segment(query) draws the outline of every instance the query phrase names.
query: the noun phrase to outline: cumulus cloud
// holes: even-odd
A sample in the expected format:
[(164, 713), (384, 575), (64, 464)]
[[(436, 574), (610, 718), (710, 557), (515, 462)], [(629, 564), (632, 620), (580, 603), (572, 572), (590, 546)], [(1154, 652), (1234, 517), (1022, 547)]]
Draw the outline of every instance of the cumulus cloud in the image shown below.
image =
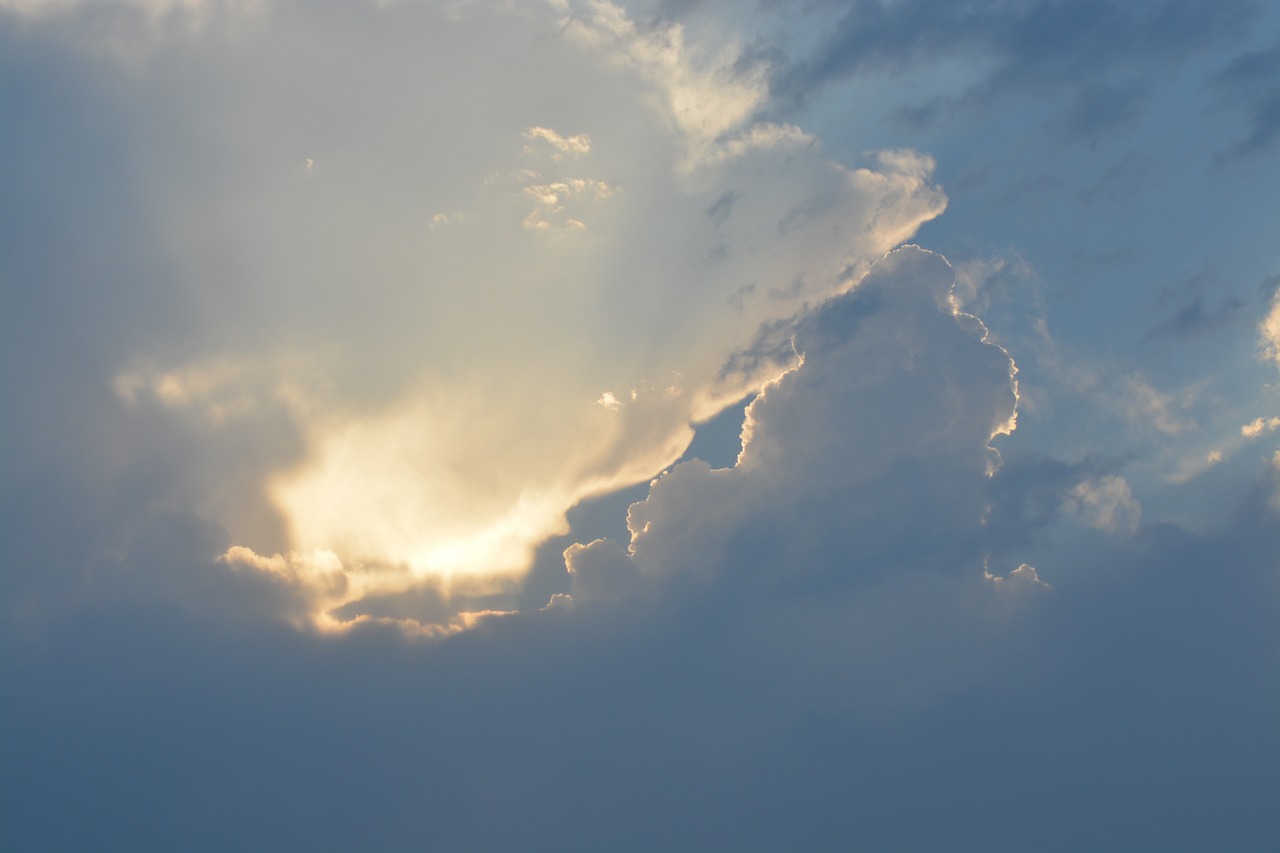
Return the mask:
[[(792, 367), (769, 383), (747, 409), (740, 455), (734, 467), (714, 468), (697, 458), (675, 466), (652, 482), (647, 497), (628, 510), (629, 542), (602, 539), (572, 546), (564, 554), (572, 577), (569, 597), (557, 596), (549, 609), (590, 613), (641, 610), (655, 625), (687, 633), (689, 624), (714, 618), (713, 633), (725, 632), (775, 680), (817, 707), (876, 716), (918, 706), (991, 675), (1007, 658), (988, 641), (1035, 611), (1050, 588), (1031, 565), (1008, 560), (990, 529), (1001, 462), (991, 442), (1012, 432), (1017, 408), (1016, 369), (1007, 352), (990, 342), (979, 319), (956, 308), (953, 271), (940, 256), (907, 246), (885, 257), (853, 292), (823, 301), (794, 330)], [(812, 653), (820, 647), (840, 651), (833, 656)]]
[[(1035, 249), (951, 270), (938, 254), (892, 247), (943, 206), (930, 157), (898, 147), (854, 158), (772, 111), (769, 41), (736, 43), (694, 20), (718, 4), (652, 0), (649, 17), (604, 3), (278, 3), (207, 3), (146, 19), (122, 3), (69, 3), (21, 20), (0, 11), (1, 229), (0, 379), (8, 404), (0, 466), (0, 681), (22, 701), (6, 703), (0, 849), (389, 850), (1266, 849), (1277, 836), (1276, 607), (1280, 465), (1251, 333), (1233, 361), (1212, 361), (1214, 384), (1168, 372), (1123, 346), (1156, 316), (1141, 289), (1066, 283)], [(876, 35), (865, 61), (874, 71), (945, 44), (963, 87), (1028, 71), (1033, 92), (1067, 86), (1081, 50), (1115, 70), (1136, 38), (1138, 64), (1203, 44), (1198, 2), (1129, 11), (1119, 4), (941, 4), (911, 0), (809, 35), (835, 51)], [(1116, 223), (1025, 216), (1064, 200), (1048, 184), (1031, 205), (1009, 203), (973, 243), (1003, 246), (1011, 219), (1100, 258), (1125, 254), (1133, 282), (1170, 275), (1185, 245), (1241, 246), (1249, 238), (1180, 240), (1217, 211), (1182, 205), (1177, 221), (1126, 215), (1156, 235), (1117, 252), (1088, 243)], [(520, 577), (536, 542), (567, 527), (565, 506), (635, 480), (649, 485), (618, 539), (543, 542), (537, 561), (556, 577)], [(968, 148), (1074, 168), (1017, 135), (1058, 107), (1012, 116), (995, 105), (999, 121), (937, 156), (944, 169)], [(740, 457), (676, 463), (697, 420), (743, 410)], [(1150, 474), (1189, 448), (1222, 454), (1192, 488)], [(869, 144), (862, 99), (841, 94), (839, 121), (852, 150)], [(1083, 87), (1079, 104), (1126, 107), (1139, 66), (1114, 89)], [(1081, 314), (1075, 343), (1048, 336), (1048, 303)], [(1168, 195), (1205, 201), (1176, 171)], [(1142, 346), (1196, 347), (1193, 337), (1164, 336)], [(1145, 267), (1139, 258), (1158, 244), (1175, 254)], [(1211, 149), (1202, 136), (1184, 133), (1182, 151)], [(1087, 301), (1105, 291), (1113, 318)], [(1096, 20), (1118, 24), (1099, 44)]]
[(1265, 433), (1274, 431), (1280, 428), (1280, 417), (1273, 417), (1267, 418), (1259, 417), (1248, 423), (1241, 426), (1240, 431), (1241, 436), (1247, 439), (1251, 438), (1255, 438)]
[[(281, 0), (237, 18), (227, 4), (200, 4), (220, 25), (152, 35), (147, 51), (126, 61), (82, 48), (83, 6), (31, 17), (30, 34), (75, 57), (69, 86), (109, 85), (122, 112), (154, 117), (118, 132), (141, 198), (120, 244), (124, 256), (155, 259), (163, 274), (124, 269), (164, 295), (152, 323), (129, 319), (91, 335), (110, 340), (110, 382), (121, 406), (153, 433), (178, 434), (193, 457), (260, 447), (231, 486), (194, 467), (182, 472), (184, 493), (235, 492), (192, 504), (228, 528), (245, 566), (306, 566), (316, 552), (336, 555), (348, 582), (337, 595), (327, 573), (286, 571), (304, 599), (339, 608), (371, 590), (464, 585), (495, 577), (513, 589), (541, 540), (566, 531), (565, 510), (584, 498), (647, 479), (680, 456), (698, 423), (788, 366), (756, 349), (807, 307), (856, 283), (871, 262), (941, 211), (946, 198), (931, 182), (932, 160), (905, 150), (872, 155), (865, 167), (836, 163), (803, 130), (754, 118), (768, 91), (736, 45), (698, 43), (677, 26), (637, 26), (620, 7), (604, 2), (526, 4), (504, 7), (402, 3), (332, 7)], [(465, 79), (465, 86), (421, 88), (418, 80)], [(67, 284), (73, 295), (94, 285), (73, 274)], [(487, 57), (484, 75), (466, 72), (479, 54)], [(111, 5), (97, 13), (111, 21), (128, 7)], [(171, 412), (170, 427), (150, 415)]]
[(998, 587), (1022, 588), (1031, 589), (1047, 589), (1048, 585), (1040, 579), (1038, 573), (1035, 568), (1027, 564), (1023, 563), (1004, 577), (994, 576), (987, 572), (987, 578)]
[[(699, 460), (680, 464), (654, 481), (647, 498), (629, 508), (627, 548), (608, 540), (571, 547), (566, 555), (573, 578), (572, 595), (587, 600), (634, 594), (652, 584), (693, 588), (730, 584), (777, 591), (785, 597), (815, 591), (873, 587), (918, 575), (966, 578), (977, 585), (985, 575), (982, 529), (991, 510), (991, 475), (1000, 462), (991, 440), (1013, 430), (1017, 400), (1014, 364), (1006, 352), (987, 341), (979, 320), (956, 309), (951, 293), (953, 272), (941, 258), (910, 246), (887, 256), (854, 292), (825, 302), (801, 322), (794, 336), (794, 366), (769, 384), (747, 410), (741, 454), (734, 468), (714, 469)], [(1024, 565), (996, 589), (1016, 591), (1039, 579)]]

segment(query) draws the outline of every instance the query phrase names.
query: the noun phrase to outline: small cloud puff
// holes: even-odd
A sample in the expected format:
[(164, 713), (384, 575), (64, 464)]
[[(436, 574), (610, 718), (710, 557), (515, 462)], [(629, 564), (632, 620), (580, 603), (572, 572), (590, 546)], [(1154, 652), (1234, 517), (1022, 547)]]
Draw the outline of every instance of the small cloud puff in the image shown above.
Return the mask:
[(1260, 417), (1249, 423), (1242, 425), (1240, 430), (1241, 436), (1247, 439), (1251, 438), (1255, 438), (1267, 432), (1271, 432), (1280, 429), (1280, 416), (1267, 418)]
[(525, 138), (531, 143), (523, 150), (526, 155), (534, 154), (538, 146), (548, 151), (553, 160), (559, 160), (568, 155), (579, 155), (589, 153), (591, 149), (590, 137), (586, 134), (579, 134), (564, 136), (549, 128), (535, 126), (528, 129), (525, 133)]
[(602, 201), (618, 194), (618, 189), (602, 181), (588, 178), (572, 178), (552, 183), (530, 185), (523, 187), (523, 194), (534, 202), (534, 206), (522, 222), (524, 229), (547, 230), (559, 225), (572, 230), (585, 230), (586, 226), (581, 220), (567, 215), (566, 208), (576, 209), (584, 207), (587, 203)]
[(1036, 569), (1028, 564), (1023, 563), (1004, 577), (993, 575), (989, 572), (984, 573), (985, 578), (993, 584), (997, 589), (1015, 594), (1025, 591), (1048, 590), (1053, 587), (1041, 580)]

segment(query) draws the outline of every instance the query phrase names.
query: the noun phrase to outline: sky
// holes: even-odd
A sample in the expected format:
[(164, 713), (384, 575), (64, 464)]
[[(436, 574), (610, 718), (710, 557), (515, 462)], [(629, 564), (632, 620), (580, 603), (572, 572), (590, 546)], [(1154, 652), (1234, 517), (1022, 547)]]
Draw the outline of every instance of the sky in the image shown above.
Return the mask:
[(1269, 851), (1280, 834), (1280, 135), (1280, 9), (1262, 0), (750, 0), (0, 0), (0, 705), (0, 848), (49, 851), (779, 851)]

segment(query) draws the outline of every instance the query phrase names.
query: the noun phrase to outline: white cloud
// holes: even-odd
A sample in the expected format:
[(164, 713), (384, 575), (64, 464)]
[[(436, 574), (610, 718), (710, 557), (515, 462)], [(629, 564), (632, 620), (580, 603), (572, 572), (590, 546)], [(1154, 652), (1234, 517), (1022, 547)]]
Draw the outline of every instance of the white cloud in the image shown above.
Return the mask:
[(616, 194), (617, 190), (604, 182), (589, 178), (570, 178), (555, 183), (526, 185), (523, 189), (524, 193), (533, 203), (533, 208), (522, 221), (522, 226), (529, 229), (540, 230), (556, 227), (583, 230), (586, 226), (579, 220), (569, 216), (565, 209), (577, 211), (592, 203), (605, 200)]
[[(541, 540), (565, 530), (565, 511), (583, 498), (647, 479), (678, 457), (692, 436), (690, 423), (712, 416), (788, 366), (790, 353), (765, 347), (806, 307), (854, 285), (872, 262), (942, 210), (946, 198), (930, 181), (931, 160), (906, 151), (874, 155), (866, 168), (835, 163), (799, 128), (754, 120), (767, 91), (736, 45), (694, 43), (679, 30), (637, 27), (619, 7), (603, 2), (457, 6), (410, 3), (338, 6), (283, 2), (255, 6), (251, 25), (151, 33), (149, 50), (128, 62), (89, 50), (84, 67), (112, 86), (122, 111), (159, 117), (127, 131), (145, 200), (138, 229), (168, 272), (164, 320), (121, 330), (129, 355), (113, 368), (118, 396), (148, 429), (180, 432), (190, 458), (243, 457), (232, 487), (210, 466), (184, 466), (184, 494), (222, 497), (190, 502), (228, 527), (235, 544), (260, 556), (258, 567), (321, 552), (335, 554), (348, 581), (342, 591), (313, 571), (280, 572), (318, 609), (343, 607), (370, 593), (498, 578), (513, 589)], [(33, 20), (32, 33), (76, 33), (89, 7), (68, 7), (67, 13)], [(165, 428), (147, 413), (151, 403), (178, 416)], [(454, 79), (450, 87), (422, 87), (421, 80)], [(484, 74), (461, 73), (483, 55)]]
[(1023, 563), (1004, 577), (992, 575), (988, 572), (985, 576), (995, 586), (999, 589), (1014, 592), (1021, 590), (1037, 590), (1048, 589), (1049, 585), (1041, 580), (1035, 568), (1027, 564)]
[(654, 84), (661, 108), (660, 119), (674, 128), (685, 146), (686, 165), (693, 166), (707, 156), (716, 157), (717, 139), (746, 129), (753, 114), (763, 103), (767, 93), (764, 66), (740, 68), (742, 53), (738, 45), (687, 45), (684, 30), (678, 23), (649, 29), (639, 27), (620, 6), (606, 0), (583, 0), (579, 2), (556, 2), (565, 11), (564, 31), (607, 58), (611, 63), (634, 70)]
[(1262, 348), (1263, 354), (1267, 359), (1275, 361), (1280, 368), (1280, 290), (1278, 290), (1272, 299), (1269, 312), (1260, 324), (1259, 330), (1262, 341)]
[[(1277, 516), (1263, 506), (1280, 480), (1269, 400), (1230, 401), (1229, 382), (1256, 384), (1212, 337), (1127, 348), (1122, 327), (1157, 301), (1132, 292), (1101, 316), (1088, 302), (1116, 280), (1171, 282), (1192, 243), (1223, 256), (1258, 240), (1172, 240), (1168, 228), (1114, 229), (1155, 209), (1140, 197), (1073, 237), (1072, 174), (1119, 152), (1050, 150), (1022, 134), (1043, 122), (1041, 104), (1018, 117), (998, 98), (938, 157), (967, 198), (954, 245), (1020, 240), (1038, 262), (1091, 240), (1139, 238), (1133, 254), (1176, 254), (1090, 286), (1045, 267), (1055, 309), (1083, 324), (1073, 347), (994, 303), (1022, 272), (1013, 252), (960, 295), (940, 258), (907, 248), (861, 279), (868, 262), (942, 206), (924, 157), (902, 152), (832, 164), (831, 146), (875, 137), (862, 112), (903, 105), (900, 80), (829, 92), (831, 136), (753, 117), (797, 113), (762, 100), (750, 55), (624, 17), (605, 4), (280, 0), (244, 26), (157, 26), (125, 69), (92, 37), (130, 29), (108, 3), (57, 20), (0, 18), (4, 88), (14, 108), (4, 193), (19, 226), (3, 232), (6, 415), (0, 621), (6, 643), (5, 681), (22, 700), (6, 708), (6, 834), (13, 849), (166, 849), (178, 837), (212, 849), (897, 849), (1038, 849), (1050, 824), (1063, 848), (1156, 849), (1260, 849), (1277, 836), (1274, 709)], [(569, 547), (570, 578), (545, 553), (523, 582), (532, 542), (565, 526), (565, 507), (584, 493), (654, 476), (683, 448), (695, 420), (764, 381), (738, 468), (687, 462), (660, 476), (630, 514), (634, 536)], [(1203, 461), (1212, 447), (1224, 460), (1194, 487), (1169, 488), (1150, 465), (1165, 450)], [(1021, 199), (982, 204), (1028, 173), (1007, 153), (1055, 172)], [(1212, 370), (1216, 384), (1193, 401), (1187, 377), (1143, 357)], [(1216, 208), (1181, 169), (1171, 192), (1211, 219)], [(525, 228), (536, 187), (575, 187), (552, 192), (542, 229)], [(579, 25), (613, 27), (598, 46), (561, 26), (577, 9)], [(943, 45), (946, 29), (897, 36), (910, 45)], [(1144, 518), (1140, 537), (1091, 535), (1085, 522), (1129, 531)], [(1035, 345), (1059, 357), (1058, 370), (1036, 370)], [(1080, 524), (1059, 515), (1075, 486)], [(718, 4), (650, 2), (660, 13)], [(253, 814), (252, 839), (227, 814)], [(768, 56), (767, 33), (747, 53)]]
[(531, 145), (526, 146), (525, 153), (530, 154), (535, 152), (534, 144), (542, 143), (549, 148), (553, 159), (560, 159), (567, 154), (577, 155), (589, 153), (590, 149), (590, 138), (586, 134), (562, 135), (554, 130), (542, 127), (531, 127), (525, 133), (525, 137)]
[(1248, 439), (1255, 438), (1265, 433), (1274, 431), (1280, 428), (1280, 417), (1274, 417), (1266, 418), (1261, 417), (1241, 426), (1240, 433), (1242, 437)]

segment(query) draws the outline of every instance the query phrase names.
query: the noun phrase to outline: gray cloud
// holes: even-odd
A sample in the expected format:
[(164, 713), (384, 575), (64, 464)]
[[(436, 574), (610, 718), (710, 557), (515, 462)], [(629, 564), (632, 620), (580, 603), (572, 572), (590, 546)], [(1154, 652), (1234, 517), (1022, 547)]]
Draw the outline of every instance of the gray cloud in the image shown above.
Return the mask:
[[(630, 7), (509, 3), (0, 2), (0, 390), (0, 848), (18, 850), (1269, 850), (1279, 835), (1280, 471), (1275, 384), (1280, 324), (1271, 231), (1270, 143), (1204, 168), (1264, 118), (1274, 65), (1256, 3), (790, 3), (638, 2)], [(345, 436), (392, 472), (453, 441), (469, 447), (436, 482), (546, 486), (601, 444), (601, 469), (630, 458), (622, 492), (562, 489), (546, 524), (523, 538), (532, 568), (513, 584), (387, 583), (333, 609), (345, 632), (316, 631), (316, 599), (343, 602), (362, 567), (292, 545), (291, 521), (263, 485)], [(865, 269), (942, 207), (930, 156), (862, 149), (911, 143), (886, 117), (915, 110), (953, 205), (919, 236), (960, 260), (908, 247)], [(788, 114), (802, 96), (821, 138), (760, 116)]]
[[(801, 550), (775, 554), (772, 561), (812, 575), (809, 580), (823, 585), (845, 571), (870, 574), (933, 564), (929, 541), (914, 532), (915, 519), (929, 517), (956, 568), (968, 562), (976, 574), (982, 555), (953, 550), (980, 523), (988, 470), (999, 457), (986, 443), (1012, 423), (1015, 397), (1008, 355), (978, 339), (976, 330), (959, 328), (948, 301), (952, 276), (946, 263), (913, 249), (904, 249), (884, 261), (853, 294), (827, 304), (799, 327), (793, 342), (804, 363), (767, 390), (749, 407), (743, 452), (735, 470), (717, 471), (693, 465), (676, 469), (655, 483), (649, 500), (630, 509), (631, 547), (641, 571), (730, 574), (735, 552), (758, 555), (763, 547)], [(855, 538), (843, 544), (805, 536), (810, 525), (829, 532), (847, 528)], [(718, 506), (706, 531), (690, 526), (698, 516), (693, 506)], [(710, 536), (717, 558), (702, 555), (702, 536)], [(589, 550), (571, 562), (589, 574)], [(722, 539), (738, 529), (748, 533), (744, 544)], [(858, 554), (857, 565), (844, 567), (838, 554)], [(914, 486), (927, 471), (936, 491)]]
[[(597, 543), (575, 557), (585, 583), (574, 606), (484, 621), (472, 630), (437, 642), (410, 642), (387, 626), (367, 625), (333, 639), (281, 627), (271, 605), (248, 606), (271, 585), (213, 560), (226, 534), (190, 518), (156, 515), (96, 577), (97, 590), (36, 621), (4, 620), (3, 842), (14, 849), (467, 849), (592, 850), (895, 847), (963, 850), (1264, 848), (1275, 835), (1277, 638), (1273, 609), (1280, 531), (1267, 501), (1278, 472), (1260, 478), (1223, 525), (1197, 534), (1165, 523), (1036, 561), (1052, 591), (1010, 565), (999, 585), (982, 574), (985, 528), (1002, 516), (982, 509), (1012, 468), (987, 476), (989, 433), (1014, 407), (1007, 357), (946, 303), (951, 274), (938, 258), (905, 249), (853, 293), (822, 306), (796, 333), (807, 361), (753, 403), (751, 436), (740, 468), (715, 471), (695, 461), (674, 468), (633, 512), (635, 555)], [(192, 582), (227, 608), (180, 607)], [(638, 584), (628, 592), (604, 572), (610, 559)]]

